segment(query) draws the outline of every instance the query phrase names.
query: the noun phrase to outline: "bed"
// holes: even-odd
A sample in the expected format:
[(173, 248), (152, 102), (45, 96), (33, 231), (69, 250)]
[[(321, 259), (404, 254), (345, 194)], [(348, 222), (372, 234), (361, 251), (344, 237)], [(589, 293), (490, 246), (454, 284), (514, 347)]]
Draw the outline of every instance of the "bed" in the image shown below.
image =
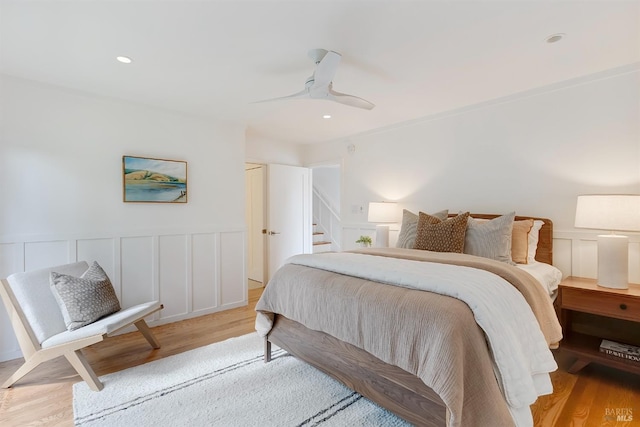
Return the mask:
[[(409, 286), (390, 286), (381, 280), (358, 276), (354, 271), (385, 269), (400, 282), (408, 280), (415, 273), (404, 268), (417, 269), (419, 274), (431, 264), (450, 271), (484, 268), (500, 270), (487, 275), (516, 276), (524, 296), (542, 332), (546, 352), (561, 339), (561, 331), (551, 301), (552, 290), (519, 268), (501, 262), (463, 254), (450, 255), (412, 249), (381, 248), (307, 258), (289, 263), (279, 270), (266, 288), (257, 306), (256, 328), (265, 338), (265, 361), (269, 361), (272, 343), (339, 380), (352, 389), (413, 424), (421, 426), (443, 426), (528, 425), (527, 416), (513, 414), (513, 395), (505, 394), (504, 373), (496, 369), (494, 359), (505, 356), (478, 325), (468, 304), (460, 300)], [(541, 222), (534, 262), (552, 264), (552, 221), (543, 218), (515, 217), (516, 221), (531, 219)], [(348, 257), (342, 261), (344, 272), (321, 264), (332, 257)], [(549, 353), (535, 356), (544, 359), (546, 379), (554, 367), (549, 367)], [(474, 219), (494, 220), (499, 215), (471, 214)], [(540, 388), (549, 388), (550, 381)]]

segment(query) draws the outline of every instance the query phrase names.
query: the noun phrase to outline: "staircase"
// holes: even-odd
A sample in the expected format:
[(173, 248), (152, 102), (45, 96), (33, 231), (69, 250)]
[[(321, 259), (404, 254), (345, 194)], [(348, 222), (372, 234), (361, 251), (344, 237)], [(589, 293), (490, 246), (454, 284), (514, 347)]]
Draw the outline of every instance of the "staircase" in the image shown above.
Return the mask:
[(317, 253), (330, 251), (341, 252), (341, 229), (340, 216), (336, 213), (336, 209), (331, 206), (328, 198), (323, 195), (316, 187), (313, 187), (313, 197), (312, 201), (313, 217), (313, 232), (312, 241), (313, 243), (312, 252)]
[(313, 238), (312, 242), (313, 242), (312, 252), (315, 253), (327, 252), (332, 250), (332, 242), (327, 240), (324, 232), (317, 230), (317, 224), (313, 223)]

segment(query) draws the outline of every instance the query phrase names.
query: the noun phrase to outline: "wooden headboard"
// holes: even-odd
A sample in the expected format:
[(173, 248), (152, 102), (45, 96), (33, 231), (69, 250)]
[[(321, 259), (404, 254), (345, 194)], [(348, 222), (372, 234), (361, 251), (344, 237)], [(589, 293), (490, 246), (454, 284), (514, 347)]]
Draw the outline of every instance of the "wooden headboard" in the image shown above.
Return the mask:
[[(552, 265), (553, 263), (553, 224), (551, 220), (546, 218), (531, 217), (525, 216), (516, 216), (515, 221), (529, 219), (544, 221), (544, 224), (539, 232), (539, 239), (535, 259), (540, 262)], [(470, 216), (474, 218), (487, 219), (492, 219), (501, 216), (496, 214), (479, 214), (471, 213)], [(458, 214), (450, 213), (448, 217), (453, 217)]]

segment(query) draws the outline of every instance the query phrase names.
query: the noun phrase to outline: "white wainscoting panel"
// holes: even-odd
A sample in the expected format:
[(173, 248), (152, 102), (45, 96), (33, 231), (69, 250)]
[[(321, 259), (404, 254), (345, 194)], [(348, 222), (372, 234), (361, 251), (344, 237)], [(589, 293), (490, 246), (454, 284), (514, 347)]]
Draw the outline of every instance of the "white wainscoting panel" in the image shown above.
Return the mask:
[[(568, 231), (554, 231), (554, 262), (563, 272), (567, 276), (571, 275), (579, 277), (593, 278), (597, 278), (598, 271), (597, 240), (598, 232)], [(640, 283), (640, 234), (636, 233), (628, 233), (629, 239), (629, 283)], [(558, 257), (559, 254), (556, 249), (558, 240), (567, 241), (571, 242), (570, 261), (565, 259), (566, 255), (563, 250), (560, 260)], [(565, 265), (569, 263), (570, 267), (567, 272)], [(558, 266), (560, 262), (563, 267)]]
[(159, 299), (159, 293), (157, 290), (157, 269), (155, 261), (157, 254), (156, 236), (142, 236), (140, 237), (124, 237), (120, 239), (121, 253), (121, 270), (120, 274), (122, 284), (121, 305), (125, 308), (149, 301)]
[[(361, 236), (365, 235), (371, 237), (375, 247), (376, 228), (375, 224), (369, 223), (356, 223), (352, 224), (346, 225), (342, 227), (342, 247), (344, 251), (353, 250), (360, 248), (360, 245), (356, 241)], [(389, 232), (389, 247), (395, 247), (399, 233), (399, 229), (397, 224), (391, 224)]]
[(597, 277), (598, 270), (597, 269), (597, 258), (598, 254), (597, 241), (593, 240), (579, 238), (572, 241), (573, 245), (574, 258), (573, 261), (572, 275), (580, 277), (586, 277), (590, 278)]
[(24, 251), (25, 271), (35, 270), (51, 266), (60, 265), (68, 263), (69, 253), (72, 249), (69, 241), (62, 240), (56, 241), (35, 241), (25, 243)]
[(13, 272), (22, 271), (24, 264), (24, 243), (6, 243), (4, 244), (0, 243), (0, 277), (6, 277), (13, 273)]
[[(96, 260), (110, 279), (119, 298), (122, 302), (122, 292), (119, 271), (119, 245), (116, 245), (117, 240), (113, 238), (96, 238), (94, 239), (80, 239), (76, 241), (76, 248), (77, 260), (86, 260), (89, 264)], [(118, 246), (118, 251), (116, 254), (116, 246)]]
[[(0, 277), (4, 278), (16, 272), (28, 271), (83, 260), (88, 262), (97, 261), (109, 276), (123, 307), (128, 307), (143, 302), (159, 299), (166, 308), (146, 319), (151, 326), (162, 324), (241, 306), (248, 305), (248, 293), (245, 266), (245, 247), (246, 231), (242, 228), (232, 229), (197, 230), (172, 232), (166, 231), (90, 236), (25, 237), (23, 241), (15, 237), (10, 241), (3, 241), (0, 235)], [(0, 309), (0, 362), (22, 356), (3, 305)]]
[[(9, 318), (3, 304), (0, 304), (0, 361), (14, 359), (22, 356), (16, 337), (11, 327)], [(15, 272), (22, 271), (24, 264), (24, 243), (5, 243), (0, 245), (0, 277), (6, 277)]]
[(218, 248), (217, 235), (211, 234), (194, 234), (192, 237), (192, 308), (194, 312), (211, 309), (218, 306), (218, 290), (220, 285), (219, 278), (217, 274), (219, 270), (218, 259)]
[(553, 264), (559, 269), (563, 272), (563, 279), (571, 275), (572, 267), (572, 239), (565, 239), (553, 238)]
[(159, 248), (158, 261), (159, 275), (158, 279), (159, 283), (159, 299), (164, 305), (164, 309), (160, 311), (160, 318), (165, 319), (177, 316), (184, 316), (189, 310), (187, 303), (190, 292), (190, 288), (187, 275), (187, 236), (183, 235), (173, 235), (169, 236), (159, 236)]
[(244, 271), (245, 259), (244, 260), (246, 238), (243, 234), (222, 232), (220, 235), (220, 245), (221, 249), (220, 260), (220, 299), (222, 307), (231, 306), (237, 306), (246, 301), (248, 293), (248, 286)]
[(640, 283), (640, 242), (636, 241), (634, 242), (630, 242), (629, 247), (629, 283)]

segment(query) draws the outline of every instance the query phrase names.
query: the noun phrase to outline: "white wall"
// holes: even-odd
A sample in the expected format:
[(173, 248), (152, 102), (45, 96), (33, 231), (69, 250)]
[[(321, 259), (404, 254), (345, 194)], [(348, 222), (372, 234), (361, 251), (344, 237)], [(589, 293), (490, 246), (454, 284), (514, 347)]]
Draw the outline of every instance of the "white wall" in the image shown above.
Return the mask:
[[(244, 182), (244, 129), (238, 126), (85, 94), (6, 76), (1, 76), (0, 191), (0, 278), (16, 272), (81, 260), (98, 260), (110, 276), (125, 308), (143, 300), (160, 299), (165, 307), (152, 323), (164, 323), (210, 312), (247, 304), (245, 265)], [(122, 158), (124, 154), (188, 161), (188, 204), (139, 204), (122, 202)], [(0, 313), (0, 360), (21, 356), (2, 307)]]
[(312, 173), (313, 187), (318, 190), (327, 201), (332, 209), (339, 215), (341, 207), (340, 203), (341, 199), (341, 186), (340, 173), (341, 165), (331, 165), (329, 166), (316, 166), (311, 169)]
[(246, 133), (245, 151), (246, 159), (249, 162), (266, 164), (271, 163), (296, 166), (302, 166), (302, 149), (300, 145), (286, 142), (278, 141), (255, 134), (249, 129)]
[[(640, 193), (640, 73), (637, 66), (603, 73), (432, 117), (330, 143), (305, 147), (305, 164), (311, 164), (343, 158), (343, 188), (342, 209), (344, 250), (361, 234), (371, 234), (372, 226), (365, 223), (368, 201), (395, 200), (402, 206), (413, 210), (435, 211), (447, 208), (451, 211), (466, 210), (481, 213), (502, 213), (514, 210), (519, 214), (547, 217), (555, 221), (555, 262), (565, 273), (595, 278), (595, 232), (573, 229), (576, 195), (588, 193)], [(630, 257), (631, 280), (640, 282), (640, 236), (631, 234)]]

